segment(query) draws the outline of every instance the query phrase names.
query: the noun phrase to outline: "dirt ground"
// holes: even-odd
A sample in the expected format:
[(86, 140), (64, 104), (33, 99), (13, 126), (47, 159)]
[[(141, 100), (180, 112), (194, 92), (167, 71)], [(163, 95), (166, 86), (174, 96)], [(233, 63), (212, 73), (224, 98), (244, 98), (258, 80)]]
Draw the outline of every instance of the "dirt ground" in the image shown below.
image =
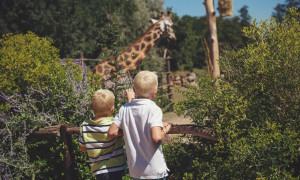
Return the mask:
[(164, 113), (163, 116), (163, 121), (166, 122), (176, 124), (191, 124), (192, 122), (190, 118), (185, 118), (183, 115), (179, 116), (175, 113), (173, 112), (166, 112), (168, 113)]

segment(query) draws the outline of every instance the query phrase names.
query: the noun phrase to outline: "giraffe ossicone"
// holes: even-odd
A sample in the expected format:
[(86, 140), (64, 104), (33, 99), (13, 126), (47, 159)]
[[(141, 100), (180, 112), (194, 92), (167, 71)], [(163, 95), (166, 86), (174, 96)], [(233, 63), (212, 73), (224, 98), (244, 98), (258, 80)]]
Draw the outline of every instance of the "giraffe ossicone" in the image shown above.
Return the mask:
[(116, 58), (112, 58), (97, 65), (93, 68), (93, 72), (102, 76), (104, 80), (107, 80), (109, 75), (111, 71), (115, 71), (115, 67), (112, 65), (115, 59), (117, 60), (118, 64), (117, 63), (118, 68), (121, 68), (123, 72), (134, 71), (137, 67), (140, 62), (144, 60), (146, 56), (155, 44), (155, 43), (161, 36), (165, 36), (165, 37), (170, 39), (177, 40), (172, 27), (173, 23), (171, 19), (171, 14), (169, 11), (167, 16), (162, 15), (160, 19), (156, 20), (152, 19), (151, 20), (153, 24), (147, 31)]

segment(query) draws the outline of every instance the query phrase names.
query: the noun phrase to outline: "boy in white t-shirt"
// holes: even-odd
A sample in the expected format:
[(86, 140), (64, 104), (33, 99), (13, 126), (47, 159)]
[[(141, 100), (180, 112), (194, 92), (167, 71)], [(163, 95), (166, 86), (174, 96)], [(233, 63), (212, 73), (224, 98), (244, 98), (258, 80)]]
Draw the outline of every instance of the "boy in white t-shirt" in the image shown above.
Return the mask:
[[(119, 136), (122, 131), (124, 135), (127, 157), (130, 176), (135, 179), (165, 179), (168, 175), (168, 170), (161, 147), (161, 141), (166, 133), (170, 130), (170, 124), (162, 122), (162, 111), (153, 101), (157, 93), (158, 82), (156, 73), (148, 71), (140, 71), (134, 79), (134, 87), (136, 98), (133, 98), (130, 103), (123, 105), (119, 111), (108, 131), (108, 135), (114, 137)], [(134, 97), (134, 92), (131, 90), (127, 90), (127, 96)]]

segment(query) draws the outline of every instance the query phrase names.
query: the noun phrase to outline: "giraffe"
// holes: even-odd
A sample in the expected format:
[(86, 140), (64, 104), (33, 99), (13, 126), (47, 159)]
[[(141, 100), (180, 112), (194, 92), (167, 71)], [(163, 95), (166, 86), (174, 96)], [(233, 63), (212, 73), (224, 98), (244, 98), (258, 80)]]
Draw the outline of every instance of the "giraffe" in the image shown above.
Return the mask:
[[(147, 54), (155, 44), (155, 43), (162, 35), (170, 39), (176, 40), (176, 37), (172, 28), (173, 23), (171, 19), (171, 14), (169, 11), (166, 17), (162, 12), (161, 18), (158, 20), (151, 19), (153, 25), (137, 40), (132, 44), (121, 54), (116, 58), (118, 63), (117, 66), (121, 69), (122, 72), (133, 71), (135, 70), (140, 62), (143, 61)], [(111, 59), (100, 63), (93, 68), (93, 72), (102, 76), (103, 79), (107, 80), (109, 75), (111, 71), (115, 71), (115, 67), (111, 65), (114, 63), (115, 58), (111, 58)]]

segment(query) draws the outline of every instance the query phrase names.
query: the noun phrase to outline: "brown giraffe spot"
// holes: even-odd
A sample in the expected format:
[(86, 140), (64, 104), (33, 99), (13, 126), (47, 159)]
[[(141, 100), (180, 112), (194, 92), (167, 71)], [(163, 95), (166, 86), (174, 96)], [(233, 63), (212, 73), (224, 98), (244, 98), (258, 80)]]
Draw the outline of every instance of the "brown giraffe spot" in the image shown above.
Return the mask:
[(152, 33), (151, 31), (147, 33), (148, 35)]
[(151, 41), (151, 37), (149, 36), (148, 36), (143, 39), (147, 42), (150, 42)]
[(139, 45), (135, 45), (134, 47), (136, 51), (139, 51)]
[(153, 34), (153, 39), (156, 39), (157, 38), (157, 34), (155, 34), (157, 33)]
[(100, 73), (102, 73), (103, 69), (102, 66), (98, 66), (97, 71)]
[(109, 66), (108, 65), (104, 65), (104, 69), (109, 69)]
[(143, 50), (145, 46), (144, 42), (143, 44), (142, 42), (141, 49), (142, 50)]
[(128, 66), (132, 64), (131, 63), (130, 61), (126, 61), (126, 65)]
[(160, 26), (158, 26), (154, 29), (156, 30), (160, 30), (161, 29)]
[(124, 54), (126, 60), (127, 58), (128, 60), (129, 55), (128, 54)]
[(133, 49), (128, 49), (127, 51), (129, 54), (132, 50)]
[(124, 61), (122, 62), (117, 65), (119, 69), (120, 68), (121, 68), (125, 66), (125, 62)]
[(146, 48), (144, 52), (144, 54), (146, 54), (150, 51), (152, 47), (150, 43)]
[(137, 57), (137, 55), (135, 54), (133, 54), (132, 59), (136, 59)]

